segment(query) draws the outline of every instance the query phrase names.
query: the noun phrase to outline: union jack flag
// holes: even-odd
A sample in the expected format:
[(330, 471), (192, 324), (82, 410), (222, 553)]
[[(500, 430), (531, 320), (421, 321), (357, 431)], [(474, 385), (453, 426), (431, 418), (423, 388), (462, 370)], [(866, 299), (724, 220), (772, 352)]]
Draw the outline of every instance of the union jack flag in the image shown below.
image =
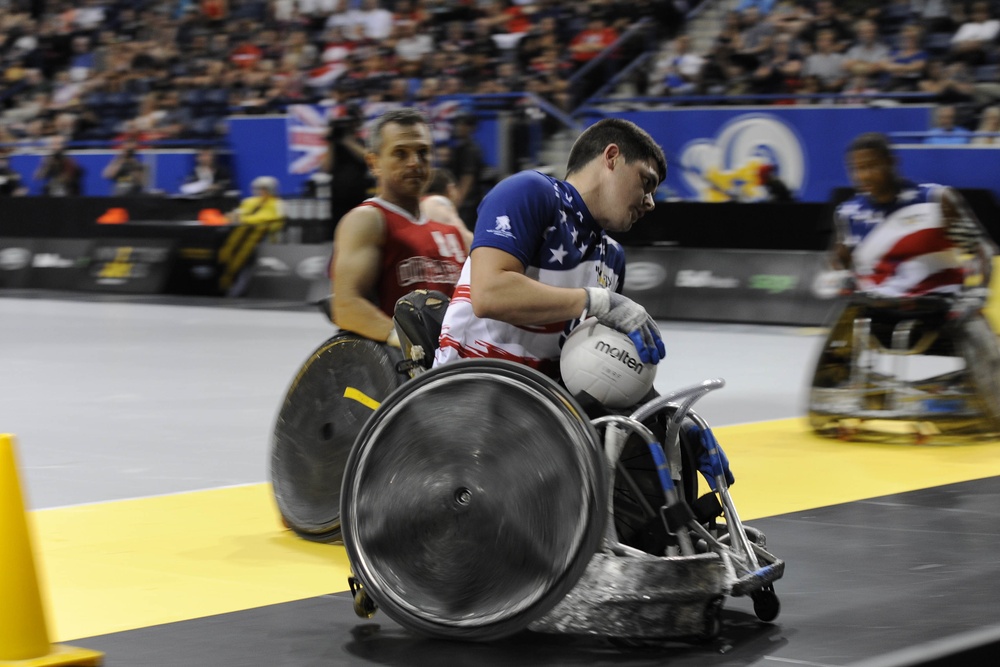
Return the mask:
[(288, 170), (290, 174), (305, 174), (313, 172), (321, 166), (328, 149), (327, 137), (328, 121), (321, 108), (310, 105), (289, 105), (287, 108), (286, 123), (288, 138)]

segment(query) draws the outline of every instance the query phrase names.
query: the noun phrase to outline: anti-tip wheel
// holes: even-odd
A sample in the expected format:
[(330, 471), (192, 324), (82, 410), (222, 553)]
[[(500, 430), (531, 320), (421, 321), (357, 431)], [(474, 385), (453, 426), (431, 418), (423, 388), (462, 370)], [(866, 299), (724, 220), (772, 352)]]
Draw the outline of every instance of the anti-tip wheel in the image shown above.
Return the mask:
[(755, 614), (761, 621), (768, 622), (774, 621), (778, 616), (780, 612), (780, 603), (776, 594), (772, 586), (767, 586), (751, 594)]

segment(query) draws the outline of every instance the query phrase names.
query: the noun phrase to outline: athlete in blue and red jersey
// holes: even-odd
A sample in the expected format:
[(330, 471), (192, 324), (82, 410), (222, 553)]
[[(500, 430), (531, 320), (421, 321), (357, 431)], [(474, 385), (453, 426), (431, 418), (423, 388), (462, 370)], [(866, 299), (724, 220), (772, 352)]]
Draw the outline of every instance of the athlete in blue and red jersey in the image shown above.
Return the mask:
[(965, 274), (961, 254), (976, 255), (987, 281), (993, 252), (992, 243), (959, 193), (951, 188), (936, 184), (916, 184), (900, 177), (896, 171), (895, 160), (884, 134), (868, 133), (855, 138), (847, 152), (847, 167), (859, 192), (855, 197), (839, 205), (836, 211), (836, 263), (852, 271), (858, 290), (871, 295), (894, 298), (939, 294), (958, 294), (964, 290)]
[(480, 204), (470, 258), (466, 261), (443, 324), (435, 366), (459, 359), (488, 357), (511, 359), (557, 377), (561, 341), (577, 320), (590, 316), (632, 337), (643, 362), (658, 363), (665, 351), (656, 324), (641, 306), (621, 294), (624, 277), (624, 251), (606, 232), (625, 231), (654, 206), (652, 194), (666, 176), (666, 162), (661, 148), (643, 129), (623, 119), (603, 119), (583, 132), (571, 150), (564, 182), (531, 170), (507, 178), (491, 190)]

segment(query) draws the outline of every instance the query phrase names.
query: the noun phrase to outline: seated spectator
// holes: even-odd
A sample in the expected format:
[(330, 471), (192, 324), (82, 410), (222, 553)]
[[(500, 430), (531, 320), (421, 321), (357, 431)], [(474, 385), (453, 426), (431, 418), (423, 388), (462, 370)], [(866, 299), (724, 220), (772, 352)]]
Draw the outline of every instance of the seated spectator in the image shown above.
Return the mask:
[(676, 37), (665, 50), (661, 51), (655, 60), (647, 87), (648, 93), (653, 96), (674, 94), (678, 95), (693, 94), (701, 69), (706, 61), (703, 57), (690, 51), (690, 37), (684, 33)]
[(742, 13), (748, 9), (754, 9), (762, 16), (768, 15), (776, 4), (776, 0), (740, 0), (735, 9), (735, 11)]
[(864, 77), (873, 80), (884, 72), (885, 66), (890, 54), (889, 48), (878, 39), (877, 25), (872, 20), (862, 19), (855, 24), (856, 41), (847, 51), (844, 58), (843, 66), (849, 75)]
[(852, 39), (852, 33), (848, 26), (837, 15), (835, 4), (832, 0), (818, 0), (815, 4), (815, 14), (813, 18), (799, 35), (800, 40), (812, 44), (816, 44), (820, 32), (824, 30), (833, 31), (833, 43), (832, 52), (841, 53), (847, 49)]
[(995, 51), (994, 42), (1000, 32), (1000, 21), (992, 17), (989, 3), (979, 0), (973, 4), (969, 19), (958, 28), (951, 40), (951, 51), (953, 58), (961, 60), (971, 65), (978, 65), (987, 62), (991, 54)]
[(282, 229), (285, 222), (285, 215), (283, 203), (278, 192), (279, 185), (276, 178), (269, 176), (259, 176), (251, 182), (251, 196), (244, 198), (236, 209), (227, 216), (229, 223), (261, 227), (274, 240)]
[(147, 190), (147, 170), (145, 164), (141, 162), (137, 154), (137, 143), (131, 139), (126, 139), (120, 151), (102, 171), (103, 178), (113, 181), (112, 194), (116, 196), (130, 196), (142, 194)]
[(977, 133), (992, 133), (979, 136), (975, 136), (971, 142), (974, 145), (988, 145), (995, 146), (1000, 145), (1000, 107), (996, 106), (992, 106), (984, 109), (981, 115), (979, 124), (976, 130)]
[(762, 62), (752, 75), (755, 92), (766, 94), (793, 93), (797, 92), (801, 85), (803, 62), (801, 58), (793, 49), (792, 37), (787, 34), (779, 34), (773, 39), (771, 51), (763, 58)]
[(609, 26), (604, 16), (599, 13), (595, 13), (590, 16), (586, 28), (571, 39), (568, 46), (572, 61), (579, 67), (594, 59), (603, 51), (618, 39), (618, 33), (614, 28)]
[(899, 33), (899, 46), (891, 52), (884, 66), (885, 72), (889, 75), (888, 90), (895, 92), (912, 92), (918, 90), (920, 80), (923, 78), (928, 60), (928, 54), (921, 46), (922, 30), (918, 25), (912, 23), (903, 26)]
[(232, 181), (229, 169), (220, 163), (214, 149), (210, 148), (201, 148), (196, 152), (194, 169), (186, 178), (180, 189), (180, 193), (192, 197), (215, 197), (224, 195), (232, 186)]
[(934, 110), (934, 126), (929, 132), (924, 141), (925, 144), (942, 145), (959, 145), (968, 144), (970, 140), (970, 131), (956, 123), (956, 108), (951, 105), (941, 105)]
[(82, 192), (83, 169), (74, 159), (66, 154), (64, 140), (60, 137), (54, 137), (50, 142), (50, 153), (41, 162), (34, 174), (34, 179), (43, 182), (42, 193), (47, 196), (80, 196)]
[(752, 71), (760, 64), (762, 56), (770, 50), (774, 27), (768, 22), (763, 20), (759, 11), (756, 6), (749, 6), (740, 15), (740, 21), (741, 27), (738, 40), (734, 48), (732, 59), (736, 61), (745, 68)]
[(835, 34), (833, 30), (825, 29), (818, 33), (815, 46), (815, 52), (808, 56), (805, 61), (802, 72), (804, 77), (817, 76), (821, 92), (839, 92), (847, 81), (847, 72), (844, 67), (844, 55), (835, 52)]
[(937, 101), (950, 103), (971, 101), (976, 93), (976, 87), (965, 63), (958, 61), (947, 65), (939, 60), (933, 59), (928, 62), (926, 78), (920, 80), (918, 84), (919, 91), (936, 95)]

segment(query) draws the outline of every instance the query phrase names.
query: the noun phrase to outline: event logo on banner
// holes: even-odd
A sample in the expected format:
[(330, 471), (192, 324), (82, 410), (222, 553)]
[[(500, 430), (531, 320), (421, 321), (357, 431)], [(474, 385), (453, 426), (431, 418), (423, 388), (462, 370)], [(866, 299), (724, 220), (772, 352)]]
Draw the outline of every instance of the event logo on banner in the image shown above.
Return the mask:
[(698, 200), (708, 202), (735, 201), (758, 201), (766, 199), (766, 191), (761, 184), (762, 166), (772, 168), (777, 175), (794, 194), (801, 188), (805, 180), (806, 164), (802, 143), (793, 128), (772, 114), (752, 113), (737, 116), (721, 127), (714, 138), (698, 138), (687, 143), (681, 151), (680, 164), (685, 182), (697, 194)]
[[(288, 137), (288, 174), (309, 174), (320, 168), (328, 150), (328, 128), (330, 120), (346, 115), (345, 105), (327, 107), (310, 105), (288, 105), (286, 121)], [(464, 109), (461, 100), (447, 100), (431, 104), (417, 105), (418, 109), (424, 113), (431, 125), (434, 143), (444, 143), (451, 139), (454, 117)], [(387, 111), (405, 106), (395, 102), (368, 102), (360, 106), (361, 115), (366, 125)], [(364, 140), (366, 133), (366, 127), (359, 131), (359, 139)]]

